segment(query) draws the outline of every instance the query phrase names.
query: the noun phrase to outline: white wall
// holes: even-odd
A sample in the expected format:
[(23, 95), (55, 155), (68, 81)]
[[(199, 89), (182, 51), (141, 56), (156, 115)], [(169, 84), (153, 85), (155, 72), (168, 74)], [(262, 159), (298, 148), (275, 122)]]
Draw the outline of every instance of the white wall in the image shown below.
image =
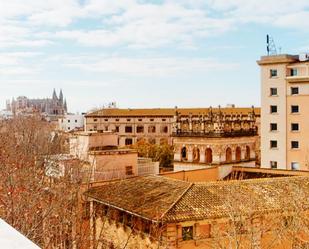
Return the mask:
[(59, 119), (59, 129), (65, 131), (70, 131), (75, 129), (76, 128), (80, 128), (84, 127), (84, 117), (83, 115), (79, 115), (70, 114), (66, 115), (62, 118)]

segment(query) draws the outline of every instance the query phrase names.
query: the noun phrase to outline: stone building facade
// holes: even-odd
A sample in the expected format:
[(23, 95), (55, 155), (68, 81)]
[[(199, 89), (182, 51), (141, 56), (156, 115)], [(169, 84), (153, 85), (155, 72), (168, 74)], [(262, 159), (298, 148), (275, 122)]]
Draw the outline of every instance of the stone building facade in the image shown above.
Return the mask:
[[(189, 118), (190, 114), (196, 117), (209, 114), (210, 110), (216, 112), (219, 108), (176, 108), (136, 109), (128, 109), (108, 108), (88, 113), (85, 117), (85, 131), (115, 131), (119, 136), (119, 145), (122, 146), (134, 144), (140, 139), (145, 139), (149, 142), (159, 144), (166, 140), (170, 144), (174, 143), (172, 135), (176, 124), (176, 114)], [(225, 115), (232, 113), (235, 115), (246, 116), (253, 110), (250, 108), (220, 108), (222, 112)], [(260, 109), (255, 107), (255, 114), (257, 121), (257, 126), (259, 122), (259, 115)]]
[(235, 113), (224, 113), (220, 108), (214, 112), (212, 109), (205, 115), (195, 115), (183, 116), (176, 112), (176, 122), (172, 133), (174, 148), (174, 171), (182, 170), (197, 169), (204, 168), (211, 165), (220, 165), (231, 164), (238, 165), (255, 166), (256, 154), (259, 137), (258, 136), (258, 129), (256, 121), (256, 116), (254, 108), (249, 112), (243, 115)]
[(67, 103), (64, 97), (62, 90), (60, 90), (59, 97), (57, 95), (55, 89), (54, 90), (52, 96), (52, 98), (38, 99), (30, 99), (24, 96), (20, 96), (16, 98), (16, 101), (13, 97), (12, 101), (7, 101), (6, 103), (6, 107), (7, 111), (10, 111), (15, 114), (28, 113), (32, 113), (37, 112), (42, 114), (51, 115), (63, 115), (67, 113)]

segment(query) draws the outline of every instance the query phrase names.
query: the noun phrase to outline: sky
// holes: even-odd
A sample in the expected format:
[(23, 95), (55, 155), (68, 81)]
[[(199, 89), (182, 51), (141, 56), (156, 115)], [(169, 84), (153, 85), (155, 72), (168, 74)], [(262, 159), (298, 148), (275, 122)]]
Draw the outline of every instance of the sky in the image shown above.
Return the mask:
[(54, 87), (58, 93), (62, 89), (67, 100), (69, 112), (84, 112), (94, 108), (98, 108), (115, 101), (120, 108), (179, 107), (205, 107), (232, 104), (243, 106), (260, 106), (260, 85), (259, 68), (256, 62), (260, 56), (266, 54), (266, 33), (274, 38), (278, 52), (296, 54), (309, 51), (309, 0), (303, 0), (9, 0), (0, 0), (0, 109), (4, 108), (6, 99), (23, 95), (32, 98), (40, 98), (51, 97)]

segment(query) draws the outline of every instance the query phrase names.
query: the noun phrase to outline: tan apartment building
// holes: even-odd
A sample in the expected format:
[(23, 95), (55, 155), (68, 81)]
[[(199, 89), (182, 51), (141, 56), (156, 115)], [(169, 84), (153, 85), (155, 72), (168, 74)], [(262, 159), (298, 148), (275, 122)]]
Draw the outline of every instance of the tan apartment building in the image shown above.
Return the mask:
[[(198, 117), (208, 114), (211, 109), (215, 111), (220, 108), (176, 108), (135, 109), (126, 109), (108, 108), (89, 113), (85, 117), (85, 131), (115, 131), (119, 136), (119, 145), (122, 146), (134, 144), (140, 139), (145, 139), (149, 142), (155, 144), (159, 144), (165, 141), (172, 145), (172, 134), (176, 129), (176, 113), (187, 119), (192, 115)], [(232, 112), (236, 115), (246, 115), (251, 112), (251, 108), (221, 108), (222, 113), (230, 113)], [(255, 107), (255, 111), (258, 127), (259, 125), (260, 109)]]
[(309, 58), (305, 55), (276, 55), (272, 56), (262, 56), (258, 63), (261, 68), (261, 114), (262, 118), (261, 123), (261, 166), (267, 168), (273, 168), (299, 170), (308, 170), (309, 162), (309, 66)]

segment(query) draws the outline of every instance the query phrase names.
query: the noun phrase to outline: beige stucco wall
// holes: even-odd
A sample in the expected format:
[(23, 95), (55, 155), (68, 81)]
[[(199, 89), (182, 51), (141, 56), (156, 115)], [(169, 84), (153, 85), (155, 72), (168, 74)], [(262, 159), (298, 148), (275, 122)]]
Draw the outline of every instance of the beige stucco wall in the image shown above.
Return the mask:
[[(281, 64), (277, 65), (266, 65), (261, 67), (261, 167), (270, 168), (270, 161), (278, 161), (278, 168), (282, 169), (286, 169), (286, 147), (285, 149), (286, 141), (286, 90), (285, 82), (286, 70), (286, 64)], [(270, 149), (270, 140), (278, 140), (278, 149)], [(270, 114), (270, 105), (277, 105), (278, 109), (278, 114)], [(277, 69), (278, 73), (278, 77), (270, 78), (270, 69)], [(272, 132), (270, 130), (270, 123), (277, 123), (278, 127), (278, 131)], [(270, 96), (270, 88), (277, 88), (278, 96)]]
[[(287, 146), (286, 144), (287, 150), (287, 168), (291, 170), (291, 162), (299, 162), (301, 170), (309, 170), (309, 95), (305, 94), (301, 94), (298, 96), (288, 96), (287, 99), (288, 114), (287, 119)], [(290, 105), (299, 105), (300, 110), (300, 114), (293, 114), (289, 113)], [(291, 131), (291, 123), (299, 123), (299, 131)], [(291, 149), (291, 141), (299, 141), (299, 149)], [(309, 81), (307, 85), (309, 89)]]
[(93, 165), (97, 175), (100, 179), (107, 178), (111, 179), (112, 178), (122, 178), (126, 176), (125, 174), (126, 166), (132, 166), (133, 175), (138, 175), (137, 166), (137, 152), (129, 151), (130, 152), (125, 152), (121, 150), (115, 150), (113, 151), (106, 151), (102, 153), (91, 153), (89, 156), (89, 162)]
[(110, 133), (100, 133), (86, 132), (82, 132), (80, 133), (76, 133), (71, 135), (70, 140), (70, 154), (78, 157), (83, 160), (88, 160), (88, 152), (90, 148), (96, 147), (113, 146), (117, 146), (118, 144), (118, 137), (116, 134)]

